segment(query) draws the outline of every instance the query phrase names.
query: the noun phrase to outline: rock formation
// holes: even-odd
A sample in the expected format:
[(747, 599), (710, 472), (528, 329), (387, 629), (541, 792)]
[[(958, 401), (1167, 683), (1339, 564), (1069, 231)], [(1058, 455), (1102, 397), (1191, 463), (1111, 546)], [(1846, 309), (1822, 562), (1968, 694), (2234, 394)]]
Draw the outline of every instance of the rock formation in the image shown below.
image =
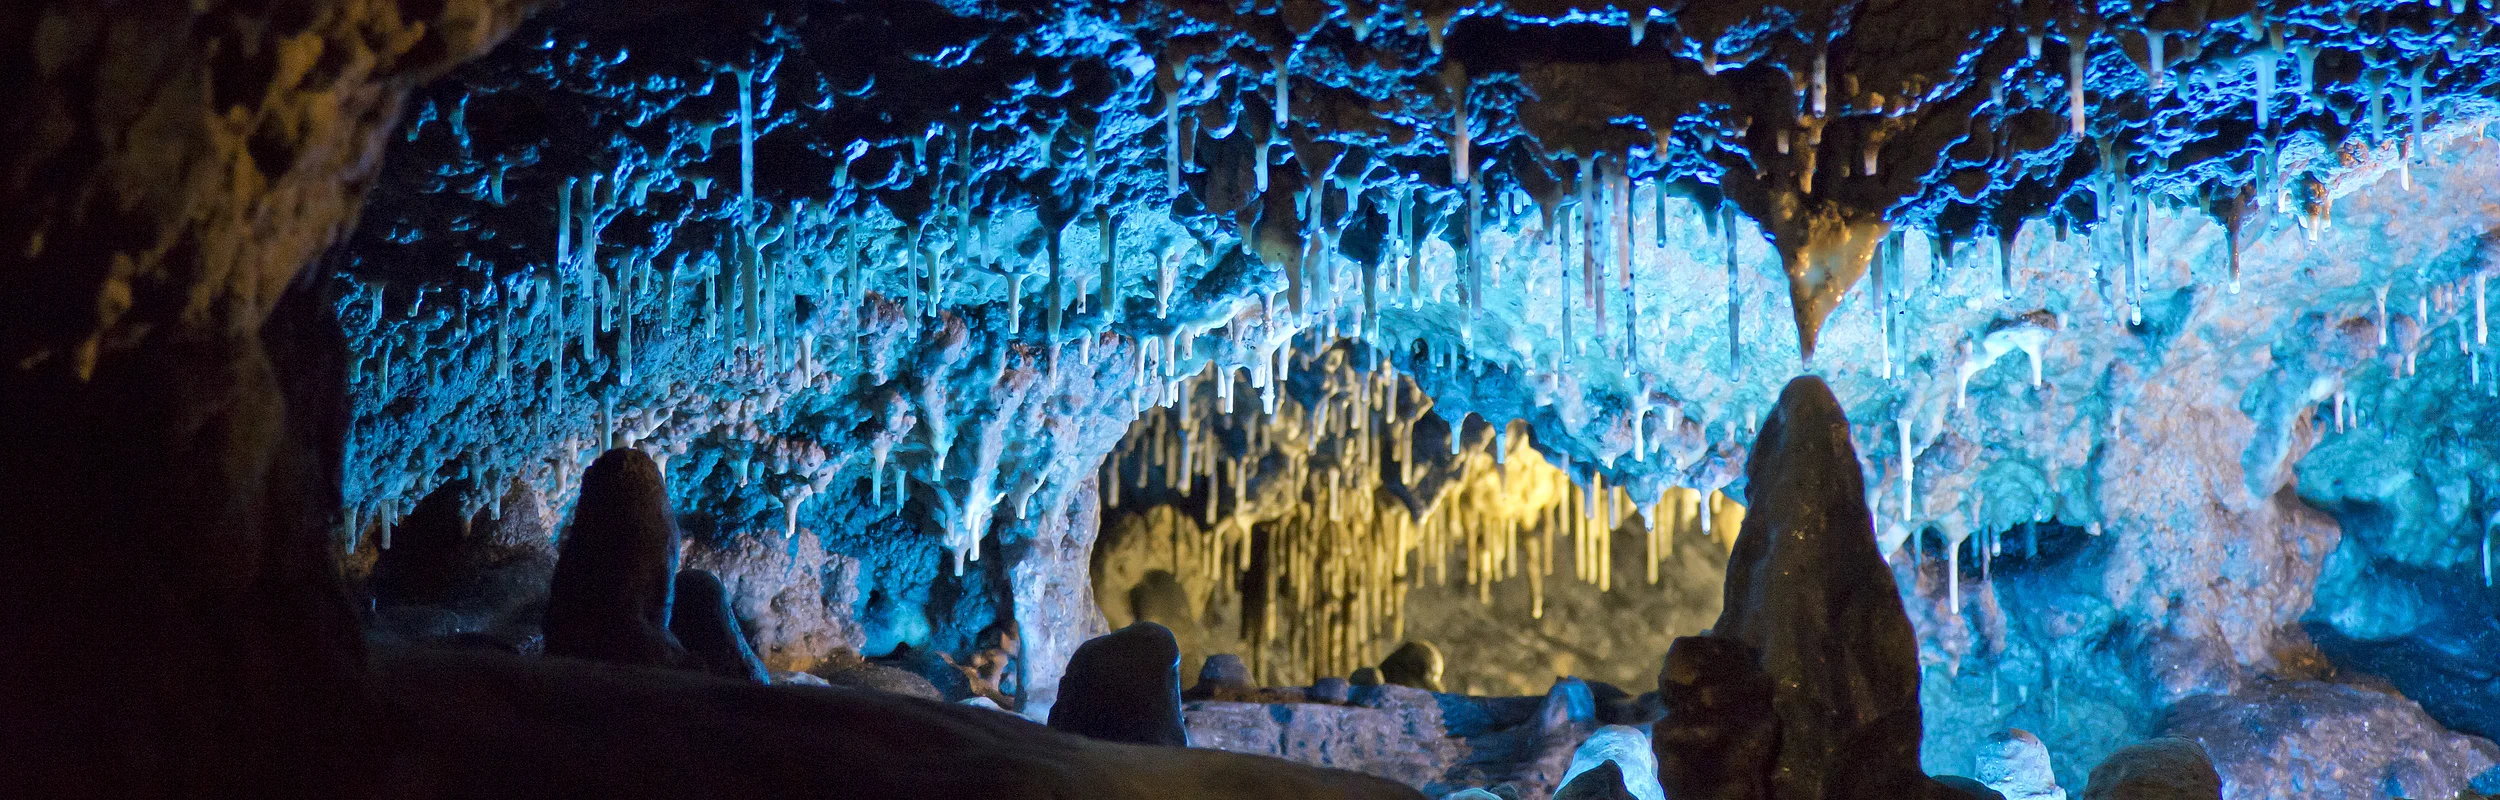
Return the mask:
[(1441, 680), (1444, 670), (1443, 656), (1429, 641), (1416, 640), (1404, 643), (1378, 664), (1382, 680), (1387, 683), (1413, 687), (1437, 692), (1442, 690)]
[(2222, 782), (2204, 748), (2192, 740), (2163, 738), (2132, 745), (2119, 750), (2093, 769), (2081, 796), (2085, 800), (2218, 800), (2224, 795)]
[(688, 655), (669, 628), (679, 540), (662, 477), (652, 459), (637, 450), (617, 449), (605, 453), (582, 474), (582, 496), (563, 541), (550, 589), (544, 625), (547, 654), (642, 666), (675, 666), (688, 664)]
[(1179, 650), (1168, 628), (1149, 622), (1139, 623), (1087, 641), (1069, 661), (1067, 674), (1061, 682), (1059, 702), (1050, 709), (1049, 727), (1107, 741), (1180, 747), (1189, 745), (1181, 714), (1178, 666)]
[(1606, 761), (1565, 781), (1554, 795), (1554, 800), (1636, 800), (1636, 796), (1627, 788), (1626, 776), (1615, 761)]
[(2057, 784), (2047, 748), (2035, 735), (2019, 729), (2010, 729), (1991, 736), (1979, 756), (1973, 772), (1976, 779), (2004, 796), (2005, 800), (2065, 800), (2067, 792)]
[(1656, 763), (1649, 737), (1638, 728), (1616, 724), (1602, 727), (1580, 745), (1573, 755), (1571, 765), (1562, 782), (1563, 789), (1556, 794), (1558, 800), (1583, 776), (1601, 769), (1609, 769), (1614, 789), (1609, 790), (1631, 800), (1665, 800), (1657, 776)]
[[(1878, 552), (1847, 416), (1821, 380), (1804, 376), (1791, 382), (1758, 433), (1747, 470), (1750, 509), (1731, 556), (1724, 609), (1706, 642), (1683, 639), (1670, 652), (1660, 688), (1669, 714), (1656, 744), (1661, 777), (1672, 793), (1704, 787), (1735, 798), (1911, 797), (1944, 790), (1921, 772), (1918, 649), (1890, 570)], [(1726, 713), (1767, 700), (1769, 726)]]
[(693, 659), (705, 670), (725, 677), (769, 684), (769, 674), (750, 646), (732, 608), (725, 588), (718, 578), (705, 571), (688, 569), (677, 572), (674, 583), (675, 598), (668, 628)]

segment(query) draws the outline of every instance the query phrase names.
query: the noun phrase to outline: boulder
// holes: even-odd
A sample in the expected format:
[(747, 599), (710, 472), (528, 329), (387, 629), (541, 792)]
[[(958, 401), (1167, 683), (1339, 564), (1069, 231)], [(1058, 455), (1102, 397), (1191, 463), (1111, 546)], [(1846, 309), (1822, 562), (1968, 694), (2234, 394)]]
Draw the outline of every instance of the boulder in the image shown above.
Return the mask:
[(547, 655), (647, 666), (678, 666), (692, 663), (668, 626), (679, 536), (669, 512), (665, 483), (654, 461), (639, 451), (620, 448), (603, 453), (584, 473), (573, 524), (561, 544), (543, 622)]
[(2082, 795), (2083, 800), (2221, 800), (2223, 784), (2204, 747), (2195, 741), (2181, 738), (2160, 738), (2127, 747), (2115, 752), (2091, 771)]
[(1107, 741), (1180, 747), (1188, 745), (1180, 707), (1178, 666), (1180, 655), (1175, 637), (1162, 625), (1142, 621), (1085, 642), (1075, 652), (1060, 683), (1057, 700), (1049, 712), (1049, 727)]
[(1981, 747), (1975, 766), (1975, 778), (2009, 800), (2066, 800), (2066, 791), (2057, 785), (2048, 750), (2043, 742), (2033, 734), (2019, 729), (2009, 729), (1995, 734)]
[(818, 665), (811, 673), (831, 686), (875, 691), (941, 701), (946, 699), (936, 686), (923, 677), (911, 671), (862, 659), (855, 654), (839, 653), (836, 657)]
[(2198, 696), (2176, 704), (2164, 713), (2163, 733), (2200, 743), (2233, 797), (2371, 797), (2442, 798), (2500, 793), (2500, 747), (2486, 739), (2449, 731), (2411, 699), (2380, 684), (2281, 680), (2258, 682), (2234, 694)]
[(687, 569), (677, 573), (675, 584), (676, 600), (670, 617), (669, 629), (703, 670), (730, 678), (770, 684), (769, 674), (753, 650), (732, 609), (726, 589), (718, 578), (703, 570)]
[(1383, 682), (1423, 689), (1436, 692), (1442, 691), (1441, 679), (1444, 671), (1444, 660), (1438, 649), (1428, 641), (1417, 640), (1404, 643), (1379, 664), (1380, 677)]

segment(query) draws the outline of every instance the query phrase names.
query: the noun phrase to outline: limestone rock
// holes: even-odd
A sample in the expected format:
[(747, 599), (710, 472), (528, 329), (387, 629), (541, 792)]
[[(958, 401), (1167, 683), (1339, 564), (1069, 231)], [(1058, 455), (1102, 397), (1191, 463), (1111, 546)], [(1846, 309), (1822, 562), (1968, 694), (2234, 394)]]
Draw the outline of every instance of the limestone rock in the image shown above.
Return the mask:
[(1307, 694), (1308, 702), (1335, 704), (1343, 704), (1350, 701), (1352, 686), (1346, 679), (1331, 676), (1321, 678), (1313, 683)]
[(2264, 682), (2236, 694), (2190, 698), (2172, 707), (2165, 715), (2165, 733), (2200, 743), (2231, 798), (2291, 797), (2326, 798), (2402, 797), (2433, 798), (2500, 793), (2500, 747), (2483, 738), (2449, 732), (2412, 700), (2377, 686), (2301, 681)]
[(1057, 702), (1050, 711), (1049, 727), (1103, 740), (1180, 747), (1188, 744), (1180, 707), (1177, 644), (1169, 629), (1151, 622), (1141, 622), (1087, 641), (1077, 649), (1060, 684)]
[(1622, 770), (1612, 761), (1603, 761), (1593, 768), (1565, 781), (1562, 786), (1554, 795), (1554, 800), (1635, 800), (1636, 796), (1628, 790)]
[(689, 569), (678, 572), (675, 582), (676, 599), (670, 618), (670, 630), (704, 670), (726, 677), (763, 683), (771, 682), (767, 671), (752, 649), (733, 612), (726, 589), (718, 578), (705, 571)]
[(2222, 796), (2222, 783), (2204, 747), (2192, 740), (2177, 738), (2161, 738), (2126, 747), (2114, 753), (2092, 770), (2082, 796), (2083, 800), (2219, 800)]
[(1731, 554), (1722, 614), (1710, 635), (1678, 639), (1670, 649), (1659, 692), (1669, 714), (1654, 736), (1662, 780), (1671, 795), (1740, 798), (1870, 798), (1957, 796), (1962, 793), (1925, 777), (1920, 767), (1919, 653), (1891, 571), (1878, 551), (1849, 422), (1828, 387), (1817, 377), (1791, 380), (1757, 437), (1747, 465), (1750, 506)]
[(2057, 785), (2048, 749), (2037, 736), (2021, 729), (2008, 729), (1992, 736), (1981, 749), (1975, 767), (1975, 778), (2005, 796), (2006, 800), (2066, 800), (2066, 791)]
[(1766, 782), (1777, 734), (1772, 709), (1773, 688), (1768, 676), (1761, 671), (1754, 649), (1740, 641), (1705, 636), (1679, 638), (1670, 646), (1660, 678), (1660, 700), (1668, 715), (1653, 727), (1653, 745), (1660, 781), (1669, 797), (1707, 797), (1725, 800), (1757, 800), (1770, 796)]
[(1623, 725), (1609, 725), (1601, 728), (1582, 743), (1575, 752), (1557, 799), (1568, 794), (1575, 781), (1602, 769), (1613, 770), (1615, 784), (1627, 794), (1621, 796), (1641, 800), (1665, 800), (1657, 778), (1656, 763), (1649, 737), (1637, 728)]
[(1380, 663), (1379, 669), (1382, 680), (1388, 683), (1424, 689), (1428, 691), (1442, 691), (1441, 680), (1444, 670), (1444, 663), (1441, 653), (1428, 641), (1416, 640), (1404, 643)]
[(940, 690), (923, 677), (911, 671), (865, 659), (854, 653), (836, 652), (833, 657), (818, 665), (809, 673), (820, 679), (827, 685), (884, 692), (941, 701), (946, 699)]
[(669, 511), (665, 484), (655, 463), (641, 451), (619, 448), (604, 453), (584, 473), (573, 525), (563, 540), (551, 585), (544, 625), (547, 654), (645, 666), (666, 666), (686, 663), (687, 655), (667, 627), (679, 539)]
[(1388, 685), (1356, 690), (1350, 706), (1306, 703), (1263, 704), (1215, 701), (1189, 703), (1185, 710), (1192, 746), (1271, 756), (1308, 764), (1362, 772), (1434, 792), (1496, 782), (1501, 777), (1488, 775), (1452, 776), (1464, 761), (1489, 758), (1494, 744), (1481, 739), (1462, 744), (1460, 737), (1490, 734), (1479, 728), (1522, 727), (1528, 716), (1522, 713), (1491, 720), (1451, 719), (1444, 709), (1466, 709), (1472, 699), (1437, 695), (1407, 687)]
[(1225, 699), (1238, 700), (1247, 699), (1246, 695), (1255, 689), (1248, 666), (1237, 655), (1226, 653), (1209, 655), (1202, 664), (1197, 680), (1183, 695), (1185, 700)]

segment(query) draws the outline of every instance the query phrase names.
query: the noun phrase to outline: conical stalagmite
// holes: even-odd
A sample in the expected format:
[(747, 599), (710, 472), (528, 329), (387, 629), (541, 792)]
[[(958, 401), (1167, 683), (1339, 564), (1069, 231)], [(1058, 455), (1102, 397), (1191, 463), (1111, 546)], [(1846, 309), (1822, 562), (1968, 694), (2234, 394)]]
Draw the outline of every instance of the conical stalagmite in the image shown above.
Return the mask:
[(641, 451), (621, 448), (605, 452), (584, 472), (573, 524), (563, 539), (547, 602), (544, 627), (547, 654), (638, 665), (661, 666), (684, 664), (687, 655), (668, 627), (679, 538), (669, 511), (666, 489), (656, 464)]
[[(1710, 786), (1718, 797), (1817, 798), (1959, 797), (1920, 771), (1919, 650), (1890, 568), (1879, 553), (1849, 424), (1837, 400), (1819, 377), (1793, 379), (1758, 433), (1747, 467), (1749, 507), (1730, 557), (1721, 615), (1708, 636), (1679, 639), (1671, 649), (1660, 689), (1671, 720), (1705, 714), (1722, 718), (1675, 725), (1655, 738), (1661, 773), (1673, 796)], [(1739, 719), (1767, 688), (1768, 731)]]

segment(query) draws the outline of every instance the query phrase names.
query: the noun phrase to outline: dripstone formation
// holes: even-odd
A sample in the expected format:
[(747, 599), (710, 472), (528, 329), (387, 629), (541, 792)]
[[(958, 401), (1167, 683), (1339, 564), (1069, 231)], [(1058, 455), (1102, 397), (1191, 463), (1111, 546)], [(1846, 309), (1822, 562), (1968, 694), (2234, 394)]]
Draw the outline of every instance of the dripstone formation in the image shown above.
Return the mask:
[(1143, 621), (1088, 641), (1077, 649), (1060, 686), (1060, 696), (1049, 717), (1048, 727), (1107, 741), (1182, 747), (1189, 743), (1180, 712), (1179, 648), (1168, 628)]
[(604, 454), (585, 471), (574, 520), (564, 539), (550, 589), (544, 625), (547, 654), (643, 666), (679, 666), (689, 663), (689, 656), (669, 629), (678, 541), (662, 476), (651, 458), (638, 450), (614, 449)]
[(679, 571), (674, 580), (675, 601), (669, 621), (669, 630), (690, 655), (704, 670), (727, 677), (768, 684), (770, 675), (755, 654), (731, 608), (726, 589), (717, 577), (708, 572), (688, 569)]
[(1890, 570), (1875, 548), (1872, 522), (1846, 415), (1821, 379), (1805, 376), (1790, 382), (1759, 432), (1748, 466), (1751, 506), (1730, 559), (1724, 610), (1712, 633), (1699, 639), (1679, 639), (1670, 651), (1660, 690), (1669, 712), (1654, 742), (1662, 779), (1673, 795), (1779, 799), (1959, 797), (1963, 794), (1927, 778), (1919, 764), (1920, 723), (1918, 650)]

